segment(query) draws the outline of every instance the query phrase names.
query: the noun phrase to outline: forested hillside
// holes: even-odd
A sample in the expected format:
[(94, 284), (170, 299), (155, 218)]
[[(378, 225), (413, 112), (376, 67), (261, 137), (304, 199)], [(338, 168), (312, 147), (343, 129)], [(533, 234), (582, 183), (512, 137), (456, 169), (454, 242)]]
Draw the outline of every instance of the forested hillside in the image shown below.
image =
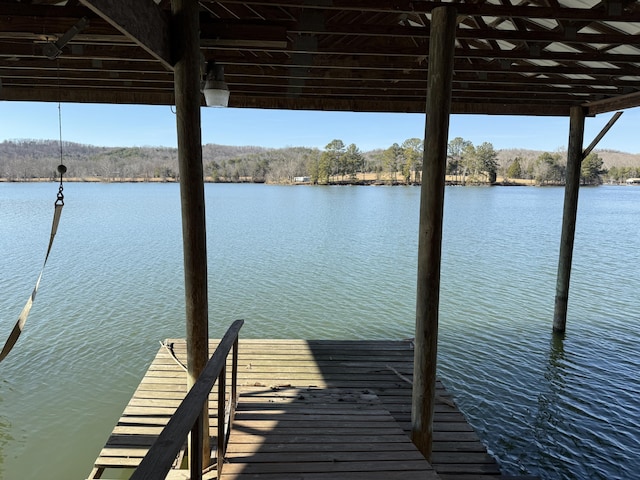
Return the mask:
[[(14, 181), (19, 181), (40, 178), (48, 178), (52, 176), (61, 160), (68, 168), (68, 177), (83, 180), (120, 181), (131, 179), (150, 180), (154, 179), (175, 180), (178, 168), (176, 149), (163, 147), (100, 147), (63, 141), (62, 150), (58, 141), (44, 140), (19, 140), (0, 142), (0, 177)], [(257, 147), (229, 147), (214, 145), (204, 145), (203, 149), (204, 163), (232, 164), (241, 159), (257, 158), (265, 154), (268, 150)]]
[[(411, 138), (382, 149), (363, 152), (354, 144), (347, 145), (341, 140), (333, 140), (323, 149), (300, 147), (273, 149), (254, 146), (229, 146), (209, 144), (203, 146), (203, 164), (207, 181), (293, 183), (296, 178), (303, 177), (312, 183), (350, 182), (362, 180), (401, 183), (419, 183), (422, 158), (422, 140)], [(178, 174), (177, 149), (162, 147), (103, 147), (66, 142), (61, 145), (56, 140), (13, 140), (0, 143), (0, 179), (7, 181), (30, 181), (42, 179), (53, 179), (62, 154), (62, 161), (68, 168), (67, 178), (86, 181), (176, 181)], [(456, 181), (462, 183), (481, 183), (494, 182), (496, 178), (511, 179), (528, 179), (537, 184), (563, 183), (566, 152), (543, 152), (520, 149), (494, 150), (492, 145), (486, 142), (478, 146), (458, 137), (450, 141), (447, 173)], [(640, 156), (609, 150), (597, 150), (588, 183), (621, 182), (627, 178), (640, 176)]]
[[(58, 141), (50, 140), (32, 140), (26, 139), (0, 142), (0, 178), (9, 181), (28, 181), (40, 179), (52, 179), (61, 160), (68, 168), (67, 176), (71, 179), (90, 181), (177, 181), (178, 169), (177, 150), (173, 148), (157, 147), (100, 147), (63, 141), (62, 150)], [(322, 152), (318, 149), (302, 147), (291, 147), (274, 149), (252, 146), (230, 146), (207, 144), (203, 146), (203, 165), (206, 178), (210, 181), (251, 182), (269, 182), (280, 183), (293, 182), (295, 177), (309, 176), (309, 169), (321, 162)], [(380, 151), (362, 153), (353, 145), (350, 149), (362, 166), (357, 170), (361, 172), (365, 164), (375, 170)]]

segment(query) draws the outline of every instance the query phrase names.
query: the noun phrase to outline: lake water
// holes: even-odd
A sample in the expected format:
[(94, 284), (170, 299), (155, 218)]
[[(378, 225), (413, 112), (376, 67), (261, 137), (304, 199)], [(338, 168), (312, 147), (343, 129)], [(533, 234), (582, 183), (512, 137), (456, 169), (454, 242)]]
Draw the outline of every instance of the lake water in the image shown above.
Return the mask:
[[(551, 333), (563, 196), (563, 188), (503, 187), (492, 188), (450, 187), (446, 189), (438, 373), (506, 474), (531, 473), (546, 479), (636, 479), (640, 468), (640, 312), (637, 301), (640, 284), (640, 187), (602, 187), (581, 189), (566, 337), (560, 341)], [(66, 184), (64, 211), (53, 251), (24, 334), (9, 357), (0, 364), (0, 479), (48, 478), (57, 479), (84, 478), (164, 337), (184, 337), (183, 283), (179, 189), (176, 184)], [(414, 336), (419, 187), (318, 187), (210, 184), (206, 186), (210, 293), (210, 334), (219, 337), (234, 319), (244, 318), (243, 337), (292, 338), (401, 339)], [(44, 258), (57, 186), (52, 184), (0, 184), (0, 332), (4, 342), (33, 287)]]

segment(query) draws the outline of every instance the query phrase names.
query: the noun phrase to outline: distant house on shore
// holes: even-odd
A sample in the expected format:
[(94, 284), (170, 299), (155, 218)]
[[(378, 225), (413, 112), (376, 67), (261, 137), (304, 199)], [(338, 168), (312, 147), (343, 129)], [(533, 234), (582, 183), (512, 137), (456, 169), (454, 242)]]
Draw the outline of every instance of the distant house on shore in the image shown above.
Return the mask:
[(630, 178), (626, 180), (626, 183), (632, 185), (630, 184), (635, 184), (640, 185), (640, 178)]
[(310, 182), (310, 177), (308, 176), (297, 176), (299, 177), (294, 177), (294, 182), (297, 183), (306, 183)]

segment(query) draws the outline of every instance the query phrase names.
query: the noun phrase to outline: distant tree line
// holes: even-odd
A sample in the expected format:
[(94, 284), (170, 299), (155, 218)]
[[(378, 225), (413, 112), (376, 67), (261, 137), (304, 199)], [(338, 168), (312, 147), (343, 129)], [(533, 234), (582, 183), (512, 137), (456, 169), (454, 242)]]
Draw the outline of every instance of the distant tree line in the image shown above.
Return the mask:
[[(485, 142), (478, 146), (460, 137), (456, 137), (448, 143), (448, 155), (447, 174), (454, 176), (456, 182), (461, 184), (472, 183), (494, 183), (499, 175), (504, 183), (510, 183), (520, 180), (530, 180), (537, 185), (563, 185), (566, 180), (566, 154), (544, 152), (533, 158), (526, 158), (517, 156), (498, 163), (498, 154), (491, 143)], [(640, 167), (613, 167), (608, 170), (603, 167), (605, 161), (596, 153), (592, 152), (581, 162), (581, 185), (600, 185), (605, 180), (615, 183), (620, 183), (631, 177), (640, 173)]]
[(606, 180), (610, 183), (624, 183), (627, 179), (632, 178), (640, 178), (640, 167), (620, 166), (622, 167), (612, 166), (607, 170), (606, 175)]
[[(505, 181), (512, 179), (532, 179), (539, 185), (563, 185), (566, 180), (566, 154), (544, 152), (532, 160), (525, 160), (519, 157), (515, 157), (505, 164), (502, 170)], [(604, 183), (623, 183), (626, 179), (640, 174), (640, 167), (616, 167), (604, 168), (604, 160), (596, 153), (592, 152), (581, 162), (580, 179), (582, 185), (598, 185)]]
[[(536, 158), (532, 160), (526, 161), (518, 157), (513, 158), (503, 169), (503, 174), (506, 179), (529, 179), (534, 180), (537, 185), (563, 185), (566, 180), (566, 157), (558, 153), (552, 153), (544, 152)], [(586, 185), (597, 185), (603, 183), (603, 175), (607, 173), (603, 166), (603, 159), (597, 154), (592, 152), (582, 161), (581, 168), (581, 184)]]
[[(217, 182), (257, 182), (292, 183), (296, 177), (309, 177), (314, 184), (355, 181), (365, 173), (374, 174), (378, 180), (385, 178), (395, 180), (399, 170), (406, 181), (419, 179), (415, 173), (421, 167), (422, 143), (419, 139), (409, 139), (401, 145), (395, 144), (387, 150), (374, 150), (364, 153), (354, 144), (347, 145), (341, 140), (333, 140), (323, 149), (300, 147), (290, 147), (277, 149), (258, 147), (241, 147), (210, 144), (203, 145), (203, 168), (206, 181)], [(54, 179), (57, 165), (62, 161), (68, 167), (67, 177), (90, 181), (127, 181), (135, 179), (145, 181), (174, 181), (179, 180), (177, 152), (175, 148), (155, 147), (99, 147), (69, 142), (62, 143), (62, 160), (59, 142), (51, 140), (29, 140), (6, 141), (0, 143), (0, 178), (12, 181), (28, 181), (42, 179)]]
[[(417, 138), (410, 138), (386, 148), (364, 152), (354, 144), (347, 144), (339, 139), (332, 140), (324, 148), (290, 147), (278, 149), (246, 146), (242, 147), (210, 144), (203, 145), (203, 165), (205, 180), (215, 182), (251, 182), (292, 183), (301, 177), (314, 184), (375, 182), (398, 184), (416, 184), (421, 183), (423, 151), (423, 141)], [(535, 157), (519, 155), (502, 159), (491, 143), (485, 142), (476, 146), (460, 136), (449, 141), (446, 171), (448, 183), (461, 184), (494, 184), (498, 178), (505, 183), (517, 183), (518, 179), (541, 185), (562, 185), (566, 180), (566, 154), (542, 152)], [(62, 145), (62, 161), (68, 168), (67, 177), (90, 181), (179, 181), (177, 153), (176, 148), (156, 147), (99, 147), (64, 141)], [(29, 181), (39, 179), (54, 179), (61, 156), (59, 141), (43, 140), (13, 140), (0, 143), (0, 178), (11, 181)], [(605, 170), (603, 158), (592, 152), (581, 164), (581, 179), (583, 184), (599, 184), (603, 182), (622, 183), (629, 177), (640, 177), (640, 166), (615, 166)]]

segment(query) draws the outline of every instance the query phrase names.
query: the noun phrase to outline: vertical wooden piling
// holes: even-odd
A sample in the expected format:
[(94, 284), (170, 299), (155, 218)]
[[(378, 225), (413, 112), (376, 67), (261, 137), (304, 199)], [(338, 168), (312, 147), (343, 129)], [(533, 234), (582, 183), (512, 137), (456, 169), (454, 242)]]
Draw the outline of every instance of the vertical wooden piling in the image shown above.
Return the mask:
[(582, 106), (571, 107), (570, 116), (570, 126), (567, 157), (566, 179), (562, 226), (557, 277), (553, 327), (554, 332), (561, 333), (565, 331), (566, 325), (568, 298), (577, 212), (581, 165), (583, 158), (583, 143), (585, 114)]
[(420, 210), (415, 346), (414, 361), (414, 379), (412, 399), (412, 441), (427, 459), (431, 460), (435, 395), (440, 275), (444, 193), (454, 55), (456, 19), (456, 8), (449, 6), (435, 8), (432, 13), (428, 70), (427, 115), (425, 133)]
[[(207, 363), (208, 357), (208, 316), (205, 206), (201, 138), (201, 119), (200, 115), (201, 99), (200, 87), (201, 65), (199, 31), (199, 4), (197, 0), (172, 0), (173, 30), (176, 59), (174, 74), (179, 165), (184, 257), (188, 383), (189, 388), (194, 384)], [(203, 412), (202, 439), (191, 438), (191, 444), (201, 446), (203, 468), (210, 464), (208, 413), (206, 404)], [(189, 446), (191, 452), (201, 449)]]

